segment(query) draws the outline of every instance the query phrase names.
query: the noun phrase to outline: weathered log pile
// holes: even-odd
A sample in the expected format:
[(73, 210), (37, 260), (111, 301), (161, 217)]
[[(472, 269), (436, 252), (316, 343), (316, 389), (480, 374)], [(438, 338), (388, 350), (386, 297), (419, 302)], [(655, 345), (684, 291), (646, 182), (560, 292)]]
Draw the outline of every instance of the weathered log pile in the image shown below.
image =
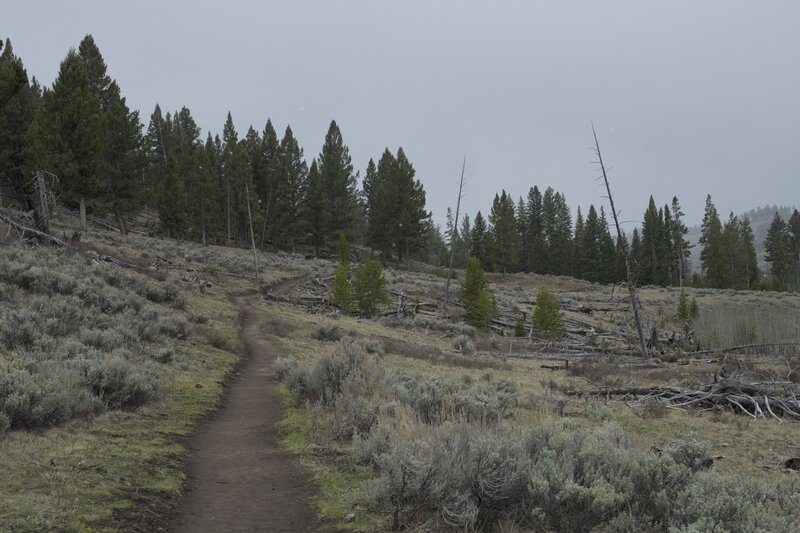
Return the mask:
[(722, 378), (712, 383), (692, 388), (683, 386), (649, 387), (626, 386), (622, 387), (599, 387), (589, 390), (570, 390), (567, 395), (588, 397), (640, 404), (654, 400), (664, 402), (669, 408), (685, 408), (690, 407), (711, 409), (720, 407), (744, 414), (756, 419), (774, 418), (780, 420), (782, 416), (800, 420), (800, 400), (794, 383), (787, 381), (747, 382), (734, 378)]

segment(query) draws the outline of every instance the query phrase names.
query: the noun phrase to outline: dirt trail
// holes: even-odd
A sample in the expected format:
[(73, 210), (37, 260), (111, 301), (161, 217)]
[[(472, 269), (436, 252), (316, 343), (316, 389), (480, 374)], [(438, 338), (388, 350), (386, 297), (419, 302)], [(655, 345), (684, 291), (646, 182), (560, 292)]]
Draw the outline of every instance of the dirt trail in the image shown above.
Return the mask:
[(310, 532), (327, 530), (317, 520), (309, 498), (315, 495), (310, 478), (279, 446), (275, 426), (282, 416), (280, 401), (270, 390), (274, 382), (269, 365), (278, 354), (277, 346), (263, 338), (260, 328), (263, 315), (249, 304), (247, 297), (236, 297), (235, 301), (241, 310), (242, 329), (241, 334), (248, 353), (218, 411), (202, 424), (189, 443), (192, 453), (188, 461), (188, 489), (169, 530), (177, 532), (252, 531), (277, 532)]

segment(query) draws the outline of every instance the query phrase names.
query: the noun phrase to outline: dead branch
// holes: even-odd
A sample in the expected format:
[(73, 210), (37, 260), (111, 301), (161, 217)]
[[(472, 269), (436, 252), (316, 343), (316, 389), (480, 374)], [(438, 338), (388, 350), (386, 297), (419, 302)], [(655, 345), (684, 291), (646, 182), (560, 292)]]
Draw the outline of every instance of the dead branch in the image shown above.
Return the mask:
[(28, 233), (41, 239), (46, 240), (54, 244), (65, 247), (72, 248), (72, 246), (63, 240), (38, 230), (18, 223), (4, 214), (0, 213), (0, 220), (7, 224), (18, 232), (22, 236)]

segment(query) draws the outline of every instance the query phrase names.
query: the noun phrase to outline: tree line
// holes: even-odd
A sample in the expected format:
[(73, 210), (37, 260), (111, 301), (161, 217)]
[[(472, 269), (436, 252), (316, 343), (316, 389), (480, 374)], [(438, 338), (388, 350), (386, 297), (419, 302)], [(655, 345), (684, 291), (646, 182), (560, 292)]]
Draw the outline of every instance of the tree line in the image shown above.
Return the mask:
[(259, 242), (294, 251), (299, 244), (311, 246), (316, 254), (333, 244), (341, 233), (354, 242), (364, 242), (385, 254), (404, 259), (418, 255), (425, 247), (431, 230), (431, 215), (425, 208), (425, 192), (411, 162), (401, 147), (393, 153), (387, 148), (376, 164), (370, 160), (361, 191), (348, 148), (336, 121), (331, 121), (319, 154), (308, 163), (290, 125), (280, 137), (269, 119), (260, 133), (251, 126), (241, 139), (229, 112), (221, 136), (208, 133), (204, 138), (188, 107), (165, 114), (157, 104), (145, 129), (138, 112), (129, 108), (117, 82), (108, 75), (107, 66), (91, 34), (63, 59), (52, 87), (42, 87), (33, 79), (29, 81), (21, 59), (14, 54), (10, 41), (4, 42), (0, 59), (0, 179), (10, 187), (16, 200), (30, 210), (37, 194), (30, 176), (41, 168), (58, 177), (56, 186), (60, 200), (79, 209), (82, 229), (86, 227), (86, 213), (114, 214), (121, 232), (128, 233), (124, 215), (155, 208), (159, 215), (159, 231), (166, 236), (210, 243), (240, 245), (249, 240), (251, 223)]
[[(122, 233), (127, 233), (125, 216), (153, 208), (159, 213), (159, 231), (165, 236), (217, 244), (242, 245), (248, 241), (251, 223), (258, 243), (295, 251), (300, 244), (310, 247), (317, 256), (323, 248), (332, 248), (339, 235), (401, 260), (443, 261), (452, 245), (455, 267), (463, 268), (473, 256), (485, 270), (573, 276), (597, 283), (613, 283), (625, 280), (623, 242), (611, 235), (605, 210), (591, 204), (584, 214), (578, 206), (574, 221), (564, 195), (548, 186), (543, 193), (536, 185), (516, 201), (505, 191), (495, 195), (487, 217), (480, 212), (455, 221), (449, 208), (444, 234), (432, 224), (422, 184), (402, 147), (369, 161), (361, 183), (337, 123), (332, 120), (319, 153), (308, 162), (290, 126), (280, 136), (269, 118), (260, 132), (251, 126), (241, 138), (229, 113), (220, 135), (202, 134), (188, 107), (166, 113), (156, 104), (145, 129), (138, 111), (130, 109), (118, 83), (107, 74), (107, 66), (91, 34), (63, 59), (52, 87), (43, 87), (28, 75), (8, 40), (0, 46), (0, 180), (26, 210), (32, 209), (38, 195), (31, 175), (40, 168), (56, 176), (59, 200), (80, 210), (81, 226), (86, 227), (86, 213), (113, 214)], [(796, 211), (787, 223), (776, 214), (765, 243), (771, 276), (763, 276), (758, 267), (750, 220), (730, 215), (724, 224), (708, 195), (700, 240), (701, 272), (689, 272), (690, 247), (678, 197), (660, 208), (651, 197), (640, 224), (629, 237), (638, 284), (705, 286), (742, 289), (752, 288), (793, 289), (800, 287), (800, 215)]]

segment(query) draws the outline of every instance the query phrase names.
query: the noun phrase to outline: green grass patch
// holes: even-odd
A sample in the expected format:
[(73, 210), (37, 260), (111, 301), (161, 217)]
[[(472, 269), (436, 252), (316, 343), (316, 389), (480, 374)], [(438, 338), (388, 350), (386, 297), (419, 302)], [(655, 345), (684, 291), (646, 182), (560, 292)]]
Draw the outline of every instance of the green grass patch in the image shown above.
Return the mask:
[[(314, 500), (320, 518), (342, 531), (363, 532), (388, 530), (387, 517), (358, 507), (359, 498), (368, 487), (372, 479), (372, 473), (370, 469), (335, 461), (335, 451), (324, 449), (310, 440), (308, 425), (308, 410), (304, 407), (297, 407), (292, 404), (288, 390), (282, 383), (272, 389), (280, 398), (284, 407), (284, 416), (277, 426), (281, 434), (279, 441), (282, 447), (300, 460), (301, 464), (312, 472), (321, 492)], [(356, 516), (346, 522), (344, 518), (354, 511)]]

